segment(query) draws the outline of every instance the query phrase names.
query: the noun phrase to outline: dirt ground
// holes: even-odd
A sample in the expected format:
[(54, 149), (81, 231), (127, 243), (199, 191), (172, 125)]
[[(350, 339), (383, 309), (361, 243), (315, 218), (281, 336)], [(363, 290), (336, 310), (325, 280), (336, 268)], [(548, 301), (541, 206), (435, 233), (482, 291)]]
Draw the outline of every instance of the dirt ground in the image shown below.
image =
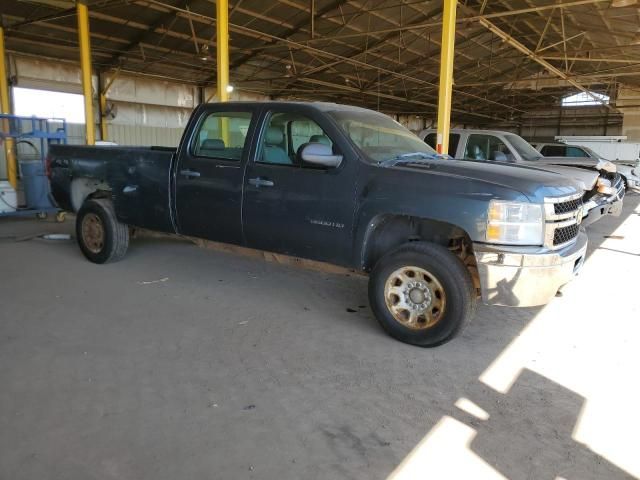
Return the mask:
[(366, 277), (318, 272), (200, 248), (180, 240), (149, 238), (135, 239), (125, 260), (101, 267), (85, 260), (74, 242), (23, 238), (32, 233), (73, 232), (73, 222), (0, 219), (0, 272), (0, 479), (120, 479), (353, 479), (416, 478), (611, 479), (640, 477), (638, 398), (640, 295), (640, 196), (628, 195), (621, 218), (608, 218), (590, 227), (590, 255), (580, 275), (547, 307), (522, 309), (480, 307), (478, 315), (462, 336), (439, 348), (422, 349), (402, 344), (384, 335), (367, 305)]

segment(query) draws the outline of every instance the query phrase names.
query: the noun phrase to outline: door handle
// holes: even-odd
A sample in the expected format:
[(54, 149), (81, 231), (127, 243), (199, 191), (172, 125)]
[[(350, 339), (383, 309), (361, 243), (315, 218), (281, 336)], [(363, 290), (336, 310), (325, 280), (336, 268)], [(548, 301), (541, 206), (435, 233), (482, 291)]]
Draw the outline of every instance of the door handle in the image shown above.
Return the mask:
[(202, 176), (199, 174), (201, 173), (188, 169), (184, 169), (186, 170), (181, 170), (180, 173), (181, 175), (189, 178), (193, 177), (193, 178)]
[(257, 187), (263, 186), (264, 187), (272, 187), (274, 186), (274, 182), (264, 178), (259, 177), (255, 178), (252, 178), (248, 180), (249, 184), (254, 186)]

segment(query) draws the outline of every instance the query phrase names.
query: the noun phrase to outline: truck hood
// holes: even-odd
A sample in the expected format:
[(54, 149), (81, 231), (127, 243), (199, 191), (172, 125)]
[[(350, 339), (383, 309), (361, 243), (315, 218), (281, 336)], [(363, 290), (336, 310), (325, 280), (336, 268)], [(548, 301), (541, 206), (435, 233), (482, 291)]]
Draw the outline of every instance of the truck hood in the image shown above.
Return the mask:
[(545, 165), (544, 170), (560, 174), (567, 178), (570, 178), (579, 184), (584, 191), (590, 191), (594, 188), (599, 177), (598, 171), (572, 167), (561, 165)]
[(605, 169), (606, 171), (605, 165), (609, 162), (595, 158), (585, 157), (542, 157), (534, 161), (536, 165), (557, 165), (571, 167), (575, 167), (592, 169), (598, 171)]
[(472, 160), (434, 159), (423, 163), (407, 164), (400, 164), (389, 168), (394, 169), (435, 174), (487, 183), (524, 194), (531, 202), (542, 203), (546, 197), (568, 196), (582, 191), (580, 184), (562, 174), (549, 171), (545, 168), (539, 168), (519, 165), (503, 164)]

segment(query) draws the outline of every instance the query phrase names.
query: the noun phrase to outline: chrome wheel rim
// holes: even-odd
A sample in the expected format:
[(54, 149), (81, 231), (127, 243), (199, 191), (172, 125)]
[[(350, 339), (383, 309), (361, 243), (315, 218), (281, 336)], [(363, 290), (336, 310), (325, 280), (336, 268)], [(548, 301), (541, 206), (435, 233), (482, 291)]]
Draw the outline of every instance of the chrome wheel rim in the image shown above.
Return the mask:
[(406, 266), (396, 270), (390, 274), (386, 281), (384, 295), (387, 308), (397, 322), (408, 328), (418, 330), (431, 328), (441, 320), (445, 312), (446, 300), (446, 295), (441, 283), (433, 274), (422, 268), (414, 266)]
[(83, 217), (81, 227), (84, 243), (88, 250), (95, 254), (100, 253), (104, 245), (104, 229), (102, 221), (98, 215), (93, 213), (88, 213)]

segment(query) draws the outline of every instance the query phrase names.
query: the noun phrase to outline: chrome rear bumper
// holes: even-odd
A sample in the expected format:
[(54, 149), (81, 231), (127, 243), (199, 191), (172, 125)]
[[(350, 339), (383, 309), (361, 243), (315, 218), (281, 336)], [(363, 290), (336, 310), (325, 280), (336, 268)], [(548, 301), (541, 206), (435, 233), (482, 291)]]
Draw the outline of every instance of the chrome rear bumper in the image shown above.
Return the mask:
[(570, 281), (582, 266), (586, 255), (587, 243), (587, 234), (582, 230), (572, 244), (555, 251), (536, 247), (527, 247), (521, 248), (513, 247), (491, 246), (484, 244), (473, 244), (480, 279), (482, 300), (485, 304), (523, 307), (543, 305), (549, 302), (561, 287)]

